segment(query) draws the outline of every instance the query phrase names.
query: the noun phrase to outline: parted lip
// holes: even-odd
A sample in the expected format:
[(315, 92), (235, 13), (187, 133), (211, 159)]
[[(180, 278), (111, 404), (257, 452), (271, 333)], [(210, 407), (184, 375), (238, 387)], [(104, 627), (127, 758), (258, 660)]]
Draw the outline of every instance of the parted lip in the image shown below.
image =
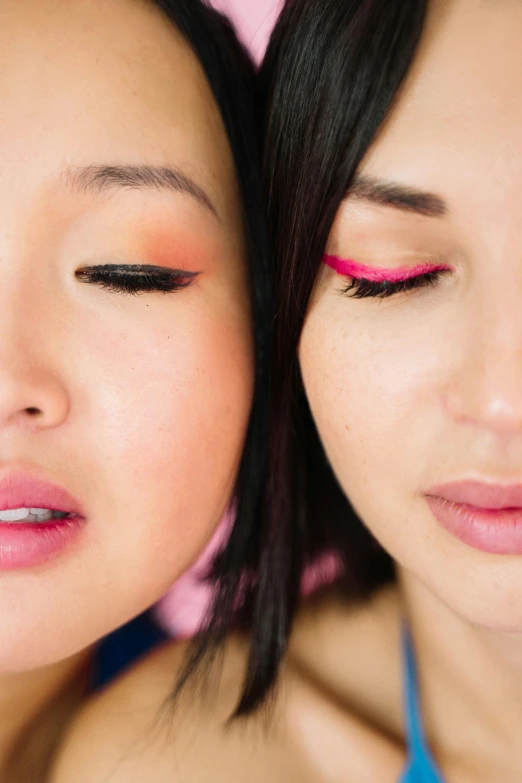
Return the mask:
[(0, 511), (21, 508), (41, 508), (73, 514), (79, 516), (84, 516), (81, 504), (64, 488), (27, 472), (14, 471), (0, 473)]
[(426, 493), (428, 497), (441, 499), (452, 503), (466, 505), (485, 510), (522, 509), (522, 484), (505, 485), (475, 481), (464, 481), (438, 485), (429, 489)]

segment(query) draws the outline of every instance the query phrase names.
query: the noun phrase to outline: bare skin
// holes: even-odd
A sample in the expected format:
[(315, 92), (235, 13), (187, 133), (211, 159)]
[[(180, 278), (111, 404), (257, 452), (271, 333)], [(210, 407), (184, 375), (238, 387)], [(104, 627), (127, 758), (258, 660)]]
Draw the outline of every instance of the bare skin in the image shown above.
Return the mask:
[[(52, 783), (68, 783), (74, 779), (82, 783), (143, 783), (151, 778), (159, 783), (170, 781), (266, 783), (268, 779), (279, 782), (295, 780), (312, 783), (356, 781), (394, 783), (404, 760), (400, 713), (398, 609), (396, 591), (387, 591), (370, 606), (347, 613), (342, 601), (330, 594), (310, 604), (299, 618), (280, 687), (268, 709), (247, 720), (224, 727), (239, 695), (239, 672), (244, 670), (245, 638), (232, 639), (228, 647), (218, 690), (210, 679), (206, 696), (194, 698), (192, 687), (188, 689), (172, 715), (161, 710), (185, 651), (184, 646), (167, 644), (89, 704), (73, 727), (51, 777)], [(367, 662), (360, 677), (355, 673), (361, 661)], [(335, 636), (343, 643), (333, 644)]]
[[(75, 543), (44, 563), (16, 568), (0, 563), (0, 781), (40, 783), (68, 721), (87, 696), (91, 666), (97, 641), (156, 603), (196, 558), (218, 525), (234, 487), (252, 402), (253, 362), (250, 307), (242, 212), (233, 159), (222, 120), (202, 69), (190, 47), (156, 5), (142, 0), (0, 0), (0, 143), (2, 162), (0, 181), (0, 477), (16, 470), (63, 486), (85, 508), (85, 523)], [(132, 292), (83, 275), (108, 265), (125, 269), (126, 280), (136, 281), (144, 264), (156, 274), (192, 275), (185, 286)], [(161, 185), (150, 173), (164, 174)]]
[(365, 523), (397, 563), (398, 587), (355, 609), (331, 594), (303, 607), (297, 622), (268, 729), (263, 715), (225, 729), (223, 725), (237, 699), (243, 650), (240, 642), (231, 642), (219, 691), (206, 707), (188, 698), (182, 701), (170, 737), (155, 738), (146, 732), (168, 692), (183, 650), (165, 647), (89, 707), (72, 734), (56, 773), (58, 783), (65, 783), (82, 769), (83, 782), (105, 780), (121, 783), (208, 782), (397, 783), (406, 760), (402, 711), (399, 631), (402, 614), (410, 620), (419, 663), (422, 706), (429, 743), (446, 780), (453, 783), (518, 783), (522, 777), (522, 557), (478, 550), (446, 531), (429, 511), (425, 494), (437, 482), (471, 479), (494, 483), (522, 483), (522, 224), (520, 219), (522, 184), (522, 4), (517, 0), (446, 0), (434, 3), (419, 57), (389, 122), (362, 164), (360, 173), (438, 195), (448, 205), (444, 214), (422, 216), (348, 197), (339, 210), (327, 251), (378, 268), (413, 266), (421, 259), (436, 258), (447, 263), (447, 273), (436, 285), (384, 300), (355, 300), (341, 294), (343, 282), (326, 266), (321, 271), (301, 339), (300, 362), (307, 395), (329, 459), (344, 490)]
[[(401, 685), (400, 622), (405, 613), (416, 619), (418, 610), (408, 605), (407, 593), (390, 587), (363, 606), (349, 608), (342, 596), (330, 591), (308, 604), (299, 615), (278, 690), (267, 708), (254, 717), (229, 725), (225, 724), (239, 698), (239, 672), (244, 670), (246, 639), (236, 638), (229, 643), (218, 689), (211, 681), (204, 699), (189, 688), (173, 715), (163, 709), (185, 652), (184, 645), (166, 644), (88, 705), (73, 725), (50, 775), (51, 783), (144, 783), (152, 778), (159, 783), (229, 783), (260, 783), (298, 780), (304, 783), (397, 783), (407, 761)], [(449, 633), (452, 625), (438, 608), (438, 617), (419, 609), (417, 629), (425, 622), (415, 641), (421, 664), (422, 700), (428, 741), (447, 780), (453, 783), (492, 783), (496, 780), (518, 783), (522, 766), (517, 733), (499, 713), (492, 714), (490, 705), (508, 699), (500, 687), (500, 676), (507, 680), (505, 668), (490, 661), (489, 674), (497, 673), (497, 680), (484, 686), (484, 660), (461, 662), (461, 657), (474, 648), (454, 627), (450, 655), (437, 634), (442, 622)]]
[(2, 695), (0, 703), (0, 714), (3, 718), (0, 728), (0, 756), (3, 760), (0, 776), (2, 780), (11, 783), (24, 783), (31, 781), (42, 781), (47, 778), (56, 753), (59, 749), (67, 726), (88, 695), (91, 674), (92, 652), (89, 650), (58, 665), (34, 672), (31, 676), (24, 675), (4, 678)]

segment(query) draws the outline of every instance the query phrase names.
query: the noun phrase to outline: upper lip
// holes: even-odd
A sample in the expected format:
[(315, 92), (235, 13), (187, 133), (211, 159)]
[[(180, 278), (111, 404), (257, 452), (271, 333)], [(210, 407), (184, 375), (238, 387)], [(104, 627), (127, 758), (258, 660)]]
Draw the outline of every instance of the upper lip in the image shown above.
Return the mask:
[(468, 505), (479, 508), (495, 510), (522, 508), (522, 484), (505, 485), (476, 481), (463, 481), (444, 484), (433, 487), (425, 494), (429, 496), (438, 497), (453, 503)]
[(43, 508), (83, 516), (81, 505), (67, 490), (60, 486), (44, 479), (25, 472), (11, 472), (0, 474), (0, 511), (19, 508)]

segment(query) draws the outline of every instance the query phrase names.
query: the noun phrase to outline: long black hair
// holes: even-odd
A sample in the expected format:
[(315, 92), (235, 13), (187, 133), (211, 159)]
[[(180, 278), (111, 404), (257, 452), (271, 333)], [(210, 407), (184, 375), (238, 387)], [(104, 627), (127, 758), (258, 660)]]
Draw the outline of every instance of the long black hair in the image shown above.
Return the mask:
[(362, 599), (393, 578), (393, 563), (356, 516), (337, 483), (320, 442), (306, 399), (298, 364), (298, 342), (330, 231), (337, 213), (362, 160), (383, 125), (409, 73), (424, 29), (428, 0), (287, 0), (271, 40), (259, 77), (264, 104), (264, 167), (269, 229), (273, 246), (272, 268), (276, 303), (276, 317), (272, 353), (270, 439), (263, 542), (254, 607), (249, 668), (239, 712), (247, 713), (259, 705), (274, 682), (298, 604), (303, 567), (323, 551), (336, 551), (344, 563), (344, 591), (351, 599)]
[[(245, 681), (235, 716), (246, 715), (258, 708), (274, 684), (298, 604), (303, 569), (317, 554), (332, 548), (345, 559), (346, 589), (352, 597), (363, 597), (394, 576), (391, 562), (349, 507), (329, 467), (306, 402), (297, 359), (298, 342), (324, 249), (336, 214), (361, 161), (382, 126), (408, 74), (422, 34), (428, 0), (288, 0), (273, 34), (259, 78), (228, 23), (201, 0), (153, 0), (185, 35), (202, 64), (225, 121), (244, 204), (252, 288), (257, 365), (256, 396), (237, 487), (237, 518), (227, 545), (213, 567), (214, 598), (204, 631), (195, 641), (176, 692), (199, 667), (216, 653), (239, 615), (250, 634), (250, 651)], [(268, 262), (256, 161), (260, 130), (263, 134), (266, 202), (273, 249), (269, 265), (275, 287), (276, 307), (275, 328), (272, 332)]]

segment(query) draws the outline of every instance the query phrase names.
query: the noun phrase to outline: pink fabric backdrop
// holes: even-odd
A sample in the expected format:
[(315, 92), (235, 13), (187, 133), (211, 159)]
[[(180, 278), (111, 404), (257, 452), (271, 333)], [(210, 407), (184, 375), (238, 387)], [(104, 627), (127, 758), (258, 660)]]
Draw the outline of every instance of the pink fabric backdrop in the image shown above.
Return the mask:
[(213, 5), (220, 10), (224, 11), (234, 22), (244, 41), (250, 48), (258, 63), (262, 57), (272, 28), (284, 0), (212, 0)]

